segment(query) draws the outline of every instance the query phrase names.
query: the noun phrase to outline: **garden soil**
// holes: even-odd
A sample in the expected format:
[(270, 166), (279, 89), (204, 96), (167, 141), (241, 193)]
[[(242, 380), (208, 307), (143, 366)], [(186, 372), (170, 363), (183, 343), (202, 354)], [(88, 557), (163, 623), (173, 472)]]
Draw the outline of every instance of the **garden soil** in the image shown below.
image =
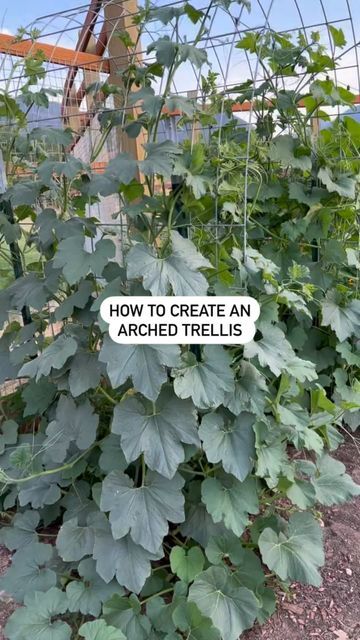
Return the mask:
[[(243, 634), (240, 640), (360, 640), (360, 497), (347, 504), (322, 510), (322, 514), (326, 551), (326, 565), (322, 572), (323, 583), (320, 589), (294, 584), (289, 594), (278, 592), (278, 611), (264, 626), (256, 626), (250, 631)], [(360, 484), (360, 441), (350, 436), (336, 453), (336, 457), (344, 463), (355, 481)], [(0, 592), (0, 640), (4, 640), (3, 631), (7, 618), (15, 608), (14, 603), (4, 592)], [(9, 552), (0, 546), (0, 573), (4, 573), (10, 562)]]

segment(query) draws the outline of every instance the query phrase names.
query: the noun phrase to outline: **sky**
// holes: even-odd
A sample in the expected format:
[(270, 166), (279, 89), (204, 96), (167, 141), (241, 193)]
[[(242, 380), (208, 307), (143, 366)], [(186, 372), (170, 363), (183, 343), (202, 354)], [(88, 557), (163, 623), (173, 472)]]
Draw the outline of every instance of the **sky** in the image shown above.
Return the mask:
[(86, 4), (86, 0), (9, 0), (0, 0), (0, 23), (3, 30), (16, 31), (19, 26), (26, 26), (34, 21), (37, 17), (63, 10), (72, 8), (81, 5)]
[[(263, 28), (266, 24), (266, 12), (271, 7), (270, 27), (276, 30), (286, 30), (294, 28), (301, 28), (301, 16), (304, 25), (311, 27), (324, 22), (324, 10), (329, 21), (334, 21), (334, 25), (344, 30), (349, 47), (353, 46), (354, 39), (360, 41), (360, 0), (251, 0), (252, 9), (250, 14), (243, 10), (239, 31), (245, 28)], [(0, 31), (15, 33), (18, 27), (32, 24), (39, 27), (44, 34), (50, 34), (45, 41), (71, 48), (75, 47), (79, 30), (85, 18), (85, 7), (89, 4), (89, 0), (0, 0)], [(236, 83), (245, 80), (249, 77), (248, 62), (242, 52), (234, 46), (241, 36), (238, 32), (235, 38), (215, 37), (220, 34), (228, 34), (234, 30), (234, 23), (221, 11), (217, 11), (216, 19), (211, 25), (211, 34), (217, 47), (214, 51), (208, 46), (208, 54), (213, 64), (213, 69), (220, 72), (220, 81)], [(360, 77), (355, 71), (355, 66), (360, 60), (360, 47), (357, 60), (354, 49), (345, 54), (339, 62), (341, 80), (341, 84), (349, 84), (356, 93), (360, 93)], [(198, 80), (196, 75), (189, 69), (190, 74), (183, 73), (178, 90), (191, 89), (196, 88)], [(81, 11), (74, 11), (60, 18), (47, 17), (37, 22), (36, 19), (56, 12), (74, 9), (82, 7)], [(322, 42), (329, 47), (329, 33), (325, 26), (320, 28)], [(190, 0), (194, 6), (203, 8), (207, 0)], [(191, 40), (191, 27), (186, 22), (184, 36)], [(155, 5), (163, 5), (172, 0), (152, 0)], [(349, 19), (349, 6), (354, 20), (354, 34)], [(232, 4), (234, 15), (239, 15), (239, 6)], [(157, 38), (161, 34), (155, 30), (152, 37)], [(149, 43), (144, 37), (143, 48)], [(58, 31), (60, 35), (51, 35)], [(309, 28), (308, 33), (313, 29)]]

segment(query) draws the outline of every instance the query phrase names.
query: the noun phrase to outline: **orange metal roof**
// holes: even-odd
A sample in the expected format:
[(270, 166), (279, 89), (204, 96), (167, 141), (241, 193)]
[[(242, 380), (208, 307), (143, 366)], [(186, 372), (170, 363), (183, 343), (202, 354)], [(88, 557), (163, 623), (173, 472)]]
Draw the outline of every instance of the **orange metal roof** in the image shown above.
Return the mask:
[(9, 54), (15, 56), (22, 57), (39, 52), (43, 52), (47, 60), (55, 64), (71, 67), (79, 67), (90, 70), (100, 70), (106, 73), (110, 72), (109, 62), (100, 55), (93, 54), (74, 50), (45, 43), (39, 42), (28, 39), (21, 41), (14, 40), (14, 36), (0, 33), (0, 53)]

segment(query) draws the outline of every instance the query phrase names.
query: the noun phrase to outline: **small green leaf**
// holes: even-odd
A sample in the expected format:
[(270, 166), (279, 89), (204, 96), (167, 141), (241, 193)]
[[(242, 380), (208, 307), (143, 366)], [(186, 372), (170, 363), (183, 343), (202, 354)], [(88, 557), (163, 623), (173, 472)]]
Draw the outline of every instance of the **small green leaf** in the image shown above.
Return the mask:
[(337, 47), (342, 48), (346, 45), (346, 41), (343, 30), (339, 28), (336, 28), (334, 25), (330, 24), (328, 28), (331, 34), (333, 42), (336, 48)]
[(109, 625), (102, 619), (98, 620), (84, 623), (80, 628), (78, 634), (86, 640), (126, 640), (126, 638), (122, 632), (118, 629)]
[(297, 168), (306, 171), (311, 171), (312, 163), (309, 149), (305, 149), (305, 153), (298, 153), (299, 148), (299, 144), (297, 139), (290, 135), (279, 135), (271, 142), (269, 155), (271, 160), (276, 162), (280, 162), (282, 167), (292, 166), (293, 168)]
[(73, 135), (70, 128), (65, 129), (49, 127), (38, 127), (33, 129), (30, 133), (30, 139), (37, 140), (45, 140), (47, 144), (56, 146), (58, 145), (66, 147), (70, 146), (73, 140)]
[[(52, 475), (35, 478), (21, 484), (18, 495), (20, 506), (26, 506), (29, 502), (34, 509), (42, 508), (46, 505), (51, 505), (56, 503), (61, 497), (61, 491), (58, 485), (59, 477), (55, 474)], [(34, 458), (34, 451), (29, 448), (25, 449), (18, 447), (13, 452), (17, 454), (25, 453), (25, 456), (21, 459), (25, 469), (30, 466)], [(39, 452), (36, 449), (36, 454)], [(18, 464), (20, 461), (18, 457)]]
[(187, 551), (181, 547), (176, 546), (171, 549), (170, 558), (171, 571), (177, 575), (180, 579), (187, 583), (192, 582), (195, 578), (202, 570), (204, 566), (205, 559), (200, 547), (192, 547)]
[(119, 182), (127, 185), (130, 184), (135, 177), (137, 172), (137, 164), (135, 160), (127, 153), (120, 153), (111, 160), (108, 165), (105, 172), (105, 177), (115, 178)]
[(242, 360), (240, 366), (239, 377), (235, 382), (235, 391), (232, 393), (227, 393), (225, 397), (224, 404), (234, 415), (238, 415), (245, 410), (260, 416), (263, 413), (265, 405), (265, 393), (267, 387), (265, 378), (255, 366), (246, 360)]
[(83, 280), (79, 282), (77, 291), (67, 297), (55, 310), (54, 315), (56, 320), (59, 321), (63, 320), (65, 318), (73, 315), (75, 309), (84, 309), (90, 297), (93, 288), (93, 284), (88, 280)]

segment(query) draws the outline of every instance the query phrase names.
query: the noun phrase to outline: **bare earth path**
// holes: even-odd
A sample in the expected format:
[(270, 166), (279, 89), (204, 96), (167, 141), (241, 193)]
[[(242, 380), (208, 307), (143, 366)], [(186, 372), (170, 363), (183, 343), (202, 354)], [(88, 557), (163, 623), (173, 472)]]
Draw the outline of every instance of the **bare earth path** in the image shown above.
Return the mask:
[[(289, 596), (279, 592), (279, 606), (278, 611), (271, 620), (261, 627), (257, 627), (243, 634), (240, 640), (360, 640), (360, 497), (348, 504), (323, 510), (323, 518), (326, 548), (326, 565), (323, 571), (323, 586), (319, 589), (294, 584)], [(356, 482), (360, 484), (360, 453), (353, 441), (349, 440), (336, 452), (336, 457), (342, 461)], [(14, 609), (13, 603), (5, 594), (0, 592), (0, 640), (5, 640), (2, 632), (7, 618)], [(6, 549), (0, 547), (0, 574), (5, 571), (9, 563), (9, 555)]]
[[(324, 585), (319, 589), (295, 584), (290, 595), (279, 594), (279, 611), (264, 625), (243, 634), (241, 640), (360, 640), (360, 496), (351, 502), (341, 506), (322, 510), (323, 517), (326, 551), (326, 565), (322, 572)], [(336, 457), (344, 463), (355, 482), (360, 483), (360, 452), (352, 440), (348, 440), (336, 453)]]

